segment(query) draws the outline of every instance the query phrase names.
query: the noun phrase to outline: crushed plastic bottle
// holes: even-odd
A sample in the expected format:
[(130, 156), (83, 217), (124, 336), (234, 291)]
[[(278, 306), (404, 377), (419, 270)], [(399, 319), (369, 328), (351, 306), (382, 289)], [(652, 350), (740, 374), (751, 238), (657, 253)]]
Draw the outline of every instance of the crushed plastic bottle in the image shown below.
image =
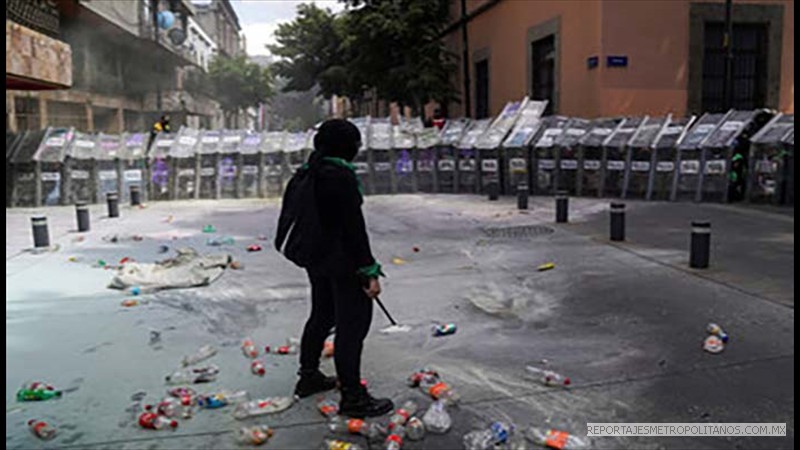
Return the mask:
[(155, 412), (161, 415), (169, 418), (180, 417), (186, 419), (191, 418), (193, 414), (192, 405), (192, 399), (186, 396), (179, 399), (178, 398), (170, 397), (164, 398), (161, 402), (156, 405), (145, 405), (144, 409), (149, 412)]
[(198, 406), (205, 409), (214, 409), (223, 407), (232, 404), (240, 403), (248, 400), (248, 393), (243, 390), (232, 392), (227, 390), (223, 390), (215, 393), (198, 396), (197, 401)]
[(264, 365), (261, 361), (257, 360), (253, 360), (251, 364), (251, 372), (255, 375), (263, 377), (265, 374), (266, 370)]
[(526, 438), (535, 444), (559, 450), (581, 450), (590, 448), (588, 440), (570, 434), (566, 432), (552, 429), (533, 427), (527, 427), (524, 432)]
[(192, 365), (210, 358), (214, 356), (217, 352), (216, 348), (211, 345), (204, 345), (195, 353), (191, 355), (185, 356), (182, 361), (182, 366), (185, 367)]
[(323, 450), (362, 450), (362, 447), (356, 444), (344, 441), (338, 440), (329, 439), (325, 439), (320, 449)]
[(257, 244), (253, 244), (249, 246), (245, 249), (249, 252), (257, 252), (262, 250), (262, 247), (259, 245)]
[(387, 437), (384, 442), (384, 450), (398, 450), (402, 449), (403, 439), (405, 436), (405, 428), (402, 426), (397, 426), (392, 429)]
[(338, 404), (334, 401), (330, 399), (324, 398), (320, 398), (317, 403), (317, 407), (321, 414), (326, 417), (331, 418), (338, 414)]
[(420, 389), (425, 393), (429, 395), (434, 399), (443, 401), (444, 404), (448, 406), (459, 403), (460, 397), (454, 389), (446, 383), (442, 381), (437, 377), (430, 375), (426, 375), (421, 378), (419, 385)]
[(538, 379), (543, 384), (547, 386), (559, 386), (566, 387), (570, 386), (571, 382), (570, 378), (562, 375), (550, 370), (542, 369), (532, 366), (526, 366), (526, 371)]
[(56, 428), (49, 424), (41, 420), (31, 419), (27, 423), (32, 433), (39, 438), (43, 440), (49, 440), (56, 436)]
[(62, 391), (41, 388), (31, 389), (21, 388), (17, 393), (17, 401), (42, 401), (49, 400), (55, 398), (60, 398), (62, 395)]
[(145, 300), (127, 299), (122, 301), (120, 305), (124, 307), (132, 307), (140, 305), (144, 305), (149, 304), (149, 302)]
[(428, 431), (435, 434), (442, 434), (447, 432), (450, 428), (452, 424), (452, 420), (447, 411), (443, 402), (439, 401), (434, 401), (423, 416), (422, 419)]
[(370, 439), (375, 439), (384, 433), (384, 429), (376, 422), (366, 422), (361, 419), (351, 418), (347, 418), (339, 416), (333, 416), (328, 425), (330, 432), (337, 434), (360, 434)]
[(47, 383), (38, 381), (32, 381), (23, 385), (22, 389), (35, 390), (42, 390), (55, 391), (55, 388), (51, 385)]
[(418, 408), (417, 403), (411, 400), (408, 400), (390, 416), (389, 420), (388, 429), (390, 432), (396, 427), (405, 425), (409, 418), (417, 411)]
[(252, 359), (258, 357), (258, 349), (251, 338), (246, 338), (243, 342), (241, 348), (244, 355)]
[(233, 413), (234, 418), (241, 420), (252, 417), (273, 413), (277, 413), (285, 410), (292, 406), (294, 400), (290, 397), (271, 397), (263, 399), (240, 403), (236, 407)]
[(411, 417), (406, 424), (405, 428), (406, 430), (406, 435), (408, 439), (414, 441), (421, 440), (424, 438), (426, 429), (424, 424), (422, 420), (417, 417)]
[(223, 237), (215, 237), (207, 239), (207, 245), (212, 246), (232, 245), (235, 243), (235, 239), (230, 236), (225, 236)]
[(452, 323), (448, 323), (446, 324), (441, 324), (434, 326), (433, 331), (433, 336), (437, 337), (449, 335), (456, 333), (457, 328), (456, 324)]
[(542, 264), (536, 269), (539, 271), (546, 271), (555, 268), (555, 264), (551, 262), (546, 263)]
[(216, 228), (212, 225), (210, 224), (208, 224), (204, 226), (202, 230), (203, 233), (212, 233), (216, 232)]
[(422, 368), (413, 373), (408, 377), (407, 381), (408, 387), (418, 387), (422, 378), (429, 375), (432, 376), (437, 377), (439, 376), (438, 372), (433, 369), (429, 368)]
[(715, 335), (709, 335), (704, 341), (703, 345), (703, 349), (710, 353), (716, 354), (722, 352), (724, 349), (725, 345), (721, 338)]
[(168, 389), (167, 394), (172, 397), (180, 400), (182, 404), (192, 406), (196, 404), (197, 394), (193, 389), (186, 387), (175, 387), (177, 388)]
[(332, 335), (331, 337), (327, 338), (325, 342), (324, 343), (323, 351), (322, 353), (323, 357), (332, 357), (334, 354), (334, 341)]
[(273, 436), (274, 432), (268, 425), (257, 425), (256, 426), (244, 427), (238, 430), (236, 439), (238, 443), (245, 444), (256, 445), (256, 446), (264, 444)]
[(729, 338), (727, 333), (716, 323), (709, 323), (707, 326), (707, 332), (712, 335), (718, 336), (723, 343), (727, 343)]
[(160, 430), (166, 428), (170, 428), (174, 429), (178, 427), (178, 422), (152, 412), (143, 412), (138, 419), (138, 423), (142, 428)]
[(292, 355), (298, 353), (298, 346), (294, 344), (289, 344), (275, 347), (265, 346), (265, 352), (267, 353), (285, 355)]
[(489, 450), (498, 445), (505, 444), (514, 428), (502, 422), (493, 422), (488, 429), (481, 430), (477, 430), (467, 433), (463, 438), (463, 443), (466, 450)]
[(220, 369), (214, 364), (205, 367), (191, 368), (176, 371), (165, 377), (165, 381), (169, 384), (191, 384), (211, 382), (215, 380)]

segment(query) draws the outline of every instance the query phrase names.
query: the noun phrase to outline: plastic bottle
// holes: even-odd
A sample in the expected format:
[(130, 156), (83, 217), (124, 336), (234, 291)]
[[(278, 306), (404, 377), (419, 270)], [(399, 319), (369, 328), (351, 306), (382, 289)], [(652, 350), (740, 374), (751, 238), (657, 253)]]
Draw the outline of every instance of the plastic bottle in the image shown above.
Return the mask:
[(718, 336), (722, 341), (723, 343), (727, 343), (729, 338), (727, 333), (716, 323), (709, 323), (707, 326), (707, 333)]
[(405, 425), (411, 415), (412, 416), (417, 410), (417, 405), (413, 400), (408, 400), (403, 403), (401, 407), (396, 410), (389, 419), (388, 429), (390, 432), (396, 427)]
[(319, 448), (322, 450), (362, 450), (362, 446), (348, 442), (339, 440), (325, 439), (323, 445)]
[(51, 399), (56, 398), (60, 398), (62, 395), (62, 391), (57, 390), (39, 389), (26, 389), (22, 388), (17, 393), (17, 401), (42, 401)]
[(317, 403), (317, 407), (321, 414), (326, 417), (331, 418), (338, 414), (338, 404), (334, 401), (330, 399), (324, 398), (320, 398)]
[(334, 354), (334, 343), (332, 338), (328, 338), (324, 343), (324, 345), (322, 355), (325, 357), (332, 357)]
[(31, 432), (39, 438), (45, 440), (49, 440), (55, 437), (56, 431), (54, 427), (47, 423), (40, 420), (32, 419), (27, 422)]
[(156, 405), (145, 405), (145, 410), (149, 412), (155, 412), (166, 417), (173, 418), (173, 417), (190, 418), (193, 416), (191, 397), (185, 396), (179, 399), (172, 397), (168, 397), (164, 399)]
[(579, 450), (589, 448), (589, 441), (562, 431), (552, 429), (533, 427), (529, 427), (523, 432), (526, 438), (538, 445), (564, 450)]
[(170, 384), (183, 384), (202, 383), (214, 381), (220, 369), (214, 364), (205, 367), (184, 369), (176, 371), (165, 377), (166, 382)]
[(152, 412), (144, 412), (139, 417), (138, 421), (140, 426), (147, 429), (151, 429), (160, 430), (168, 427), (174, 429), (178, 427), (178, 422)]
[(405, 436), (405, 430), (403, 426), (397, 426), (392, 429), (387, 437), (384, 442), (384, 446), (385, 450), (398, 450), (402, 449), (403, 439)]
[(425, 375), (420, 381), (419, 386), (422, 391), (430, 395), (433, 399), (442, 401), (446, 405), (453, 405), (459, 402), (460, 396), (447, 384), (439, 380), (439, 378), (431, 375)]
[(431, 433), (440, 434), (446, 433), (452, 425), (452, 421), (447, 411), (443, 402), (439, 401), (434, 401), (423, 416), (422, 420), (426, 427)]
[(540, 380), (541, 383), (547, 386), (557, 386), (568, 387), (571, 383), (570, 378), (549, 370), (541, 369), (531, 366), (526, 366), (526, 371)]
[(493, 422), (489, 429), (477, 430), (467, 433), (463, 438), (463, 443), (466, 450), (488, 450), (496, 445), (505, 443), (509, 436), (511, 429), (509, 426), (501, 422)]
[(188, 387), (174, 387), (176, 388), (171, 388), (167, 390), (167, 394), (173, 397), (181, 399), (187, 397), (193, 400), (197, 397), (197, 393), (192, 389)]
[(258, 349), (251, 338), (246, 338), (243, 342), (241, 347), (244, 355), (252, 359), (258, 357)]
[(298, 351), (297, 345), (291, 344), (284, 345), (275, 347), (265, 346), (265, 352), (268, 353), (286, 355), (296, 354)]
[(266, 369), (264, 365), (261, 361), (255, 360), (251, 362), (251, 372), (255, 375), (264, 377)]
[(411, 374), (407, 380), (408, 386), (413, 387), (418, 387), (423, 377), (427, 376), (431, 376), (438, 377), (438, 372), (430, 368), (422, 368)]
[(211, 345), (204, 345), (195, 353), (193, 355), (185, 356), (182, 361), (182, 365), (185, 367), (192, 365), (212, 357), (217, 354), (217, 350)]
[(265, 425), (255, 425), (257, 426), (243, 427), (237, 432), (237, 441), (242, 444), (260, 445), (264, 444), (267, 440), (273, 436), (274, 432), (269, 426)]
[(360, 434), (369, 438), (370, 439), (374, 439), (383, 434), (383, 430), (378, 423), (372, 422), (365, 422), (364, 420), (352, 418), (347, 418), (339, 416), (333, 416), (329, 423), (329, 429), (332, 433), (343, 434)]
[(439, 337), (440, 336), (444, 336), (453, 334), (456, 332), (457, 328), (456, 324), (452, 323), (448, 323), (446, 324), (441, 324), (434, 326), (433, 331), (433, 336)]
[(425, 426), (422, 420), (417, 417), (411, 417), (408, 421), (405, 427), (406, 435), (409, 440), (415, 441), (423, 439), (425, 435)]
[(263, 399), (240, 403), (236, 407), (233, 413), (234, 418), (241, 420), (250, 417), (259, 416), (265, 414), (275, 413), (283, 411), (289, 408), (293, 403), (293, 399), (289, 397), (271, 397)]
[(24, 384), (21, 389), (36, 390), (42, 390), (55, 391), (55, 387), (44, 382), (35, 381)]
[(223, 407), (231, 404), (240, 403), (248, 399), (248, 393), (243, 390), (233, 392), (224, 390), (215, 393), (199, 396), (197, 400), (198, 406), (205, 409), (214, 409)]

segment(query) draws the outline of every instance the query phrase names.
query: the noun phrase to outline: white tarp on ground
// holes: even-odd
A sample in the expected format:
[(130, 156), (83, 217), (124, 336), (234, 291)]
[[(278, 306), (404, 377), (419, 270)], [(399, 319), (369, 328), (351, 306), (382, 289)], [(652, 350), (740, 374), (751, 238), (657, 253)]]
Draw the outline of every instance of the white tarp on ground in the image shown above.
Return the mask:
[(124, 289), (137, 286), (146, 291), (203, 286), (208, 285), (218, 279), (232, 260), (230, 255), (224, 254), (201, 256), (193, 248), (177, 249), (178, 256), (155, 263), (140, 263), (132, 262), (124, 264), (113, 278), (108, 287), (114, 289)]

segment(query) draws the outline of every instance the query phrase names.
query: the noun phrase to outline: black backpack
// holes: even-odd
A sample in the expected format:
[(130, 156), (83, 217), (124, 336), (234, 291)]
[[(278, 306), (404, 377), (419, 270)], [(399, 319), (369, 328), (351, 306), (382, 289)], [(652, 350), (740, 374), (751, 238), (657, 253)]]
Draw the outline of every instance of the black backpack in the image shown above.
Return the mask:
[(325, 244), (316, 203), (314, 174), (317, 164), (313, 164), (309, 166), (304, 166), (297, 170), (290, 180), (283, 197), (282, 207), (278, 223), (274, 247), (288, 259), (301, 268), (307, 268), (321, 259), (325, 252)]

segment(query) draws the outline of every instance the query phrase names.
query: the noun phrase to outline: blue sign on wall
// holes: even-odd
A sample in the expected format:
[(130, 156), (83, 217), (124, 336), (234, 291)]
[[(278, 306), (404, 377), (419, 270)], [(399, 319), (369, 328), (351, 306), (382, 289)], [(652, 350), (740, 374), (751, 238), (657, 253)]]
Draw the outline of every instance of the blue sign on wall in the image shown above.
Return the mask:
[(627, 67), (628, 63), (628, 56), (607, 56), (607, 67)]
[(593, 56), (588, 58), (587, 59), (587, 67), (588, 69), (592, 69), (597, 67), (599, 63), (599, 59), (598, 56)]

